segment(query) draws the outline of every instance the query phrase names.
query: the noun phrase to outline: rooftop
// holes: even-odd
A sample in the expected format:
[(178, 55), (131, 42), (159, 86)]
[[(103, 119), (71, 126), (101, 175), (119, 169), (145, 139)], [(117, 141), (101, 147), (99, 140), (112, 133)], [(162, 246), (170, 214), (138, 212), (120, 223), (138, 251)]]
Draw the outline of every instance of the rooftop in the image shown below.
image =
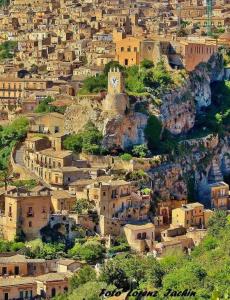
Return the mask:
[(154, 224), (149, 222), (150, 223), (145, 223), (144, 225), (143, 223), (137, 224), (139, 223), (135, 224), (127, 224), (123, 227), (126, 228), (133, 230), (144, 230), (153, 229), (155, 227)]

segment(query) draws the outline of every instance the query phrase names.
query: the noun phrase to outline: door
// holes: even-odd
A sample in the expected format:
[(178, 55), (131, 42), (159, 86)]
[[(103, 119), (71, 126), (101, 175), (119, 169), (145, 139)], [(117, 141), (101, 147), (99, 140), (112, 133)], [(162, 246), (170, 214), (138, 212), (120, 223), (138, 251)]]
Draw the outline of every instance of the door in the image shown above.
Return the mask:
[(9, 300), (9, 296), (8, 293), (4, 293), (4, 300)]
[(3, 275), (7, 274), (7, 267), (3, 267), (2, 269), (2, 273)]
[(56, 296), (56, 289), (54, 288), (52, 288), (51, 292), (51, 296), (54, 297)]

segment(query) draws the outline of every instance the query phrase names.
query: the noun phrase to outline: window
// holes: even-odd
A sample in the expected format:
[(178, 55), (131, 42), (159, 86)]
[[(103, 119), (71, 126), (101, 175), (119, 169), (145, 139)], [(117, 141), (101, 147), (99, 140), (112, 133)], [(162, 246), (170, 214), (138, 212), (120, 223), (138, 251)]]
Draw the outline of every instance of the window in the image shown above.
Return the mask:
[(128, 59), (125, 59), (124, 65), (125, 64), (127, 67), (128, 63)]
[(24, 294), (23, 291), (20, 291), (19, 296), (20, 299), (23, 299), (24, 298)]
[(32, 226), (32, 221), (28, 221), (30, 222), (28, 224), (31, 229)]
[(137, 235), (137, 239), (141, 239), (141, 233), (138, 233)]
[(146, 232), (143, 232), (142, 235), (142, 239), (146, 239)]
[(19, 266), (15, 266), (14, 270), (14, 274), (17, 275), (19, 275), (20, 271), (19, 273)]
[(124, 50), (124, 47), (121, 47), (121, 52), (125, 51)]
[(33, 213), (33, 209), (34, 208), (30, 207), (28, 209), (27, 215), (28, 217), (32, 217), (34, 214)]
[(12, 206), (9, 206), (9, 211), (8, 216), (11, 217), (12, 217)]

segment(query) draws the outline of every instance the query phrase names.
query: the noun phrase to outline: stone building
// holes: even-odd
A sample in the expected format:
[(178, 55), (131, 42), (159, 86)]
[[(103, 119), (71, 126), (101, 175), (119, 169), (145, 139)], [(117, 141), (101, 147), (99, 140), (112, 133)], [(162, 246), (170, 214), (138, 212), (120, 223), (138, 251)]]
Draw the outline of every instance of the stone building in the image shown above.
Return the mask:
[(98, 231), (103, 235), (111, 234), (116, 235), (121, 235), (121, 230), (120, 226), (127, 222), (144, 220), (148, 220), (148, 214), (150, 207), (150, 195), (142, 195), (138, 193), (132, 183), (121, 180), (113, 180), (115, 181), (101, 182), (96, 182), (91, 185), (87, 186), (85, 190), (88, 200), (95, 205), (96, 210), (99, 216), (99, 226)]
[(128, 243), (130, 245), (131, 249), (137, 251), (137, 252), (152, 251), (153, 249), (155, 238), (155, 226), (151, 223), (141, 224), (136, 223), (132, 224), (126, 224), (123, 229)]
[(211, 208), (217, 209), (221, 209), (226, 210), (230, 209), (230, 203), (229, 186), (227, 183), (223, 182), (217, 182), (208, 185), (208, 196), (211, 206)]
[(198, 203), (191, 203), (184, 205), (181, 206), (183, 207), (177, 208), (172, 210), (172, 225), (175, 226), (182, 226), (186, 228), (193, 227), (200, 227), (198, 228), (206, 227), (209, 217), (214, 213), (210, 210), (204, 209), (204, 205), (203, 204), (196, 202)]
[(50, 212), (50, 193), (48, 192), (34, 193), (30, 192), (24, 193), (15, 193), (11, 192), (5, 196), (5, 208), (4, 215), (0, 217), (0, 223), (2, 232), (5, 239), (10, 240), (14, 240), (16, 236), (23, 234), (26, 238), (28, 240), (34, 239), (40, 236), (40, 229), (48, 224)]

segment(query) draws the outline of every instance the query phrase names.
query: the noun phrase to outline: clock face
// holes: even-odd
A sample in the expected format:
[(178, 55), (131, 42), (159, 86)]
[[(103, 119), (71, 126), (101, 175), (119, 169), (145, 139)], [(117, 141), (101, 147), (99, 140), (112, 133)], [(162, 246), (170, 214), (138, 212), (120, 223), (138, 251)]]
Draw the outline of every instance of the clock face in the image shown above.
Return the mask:
[(112, 77), (111, 80), (111, 84), (115, 89), (118, 85), (119, 81), (116, 77)]

